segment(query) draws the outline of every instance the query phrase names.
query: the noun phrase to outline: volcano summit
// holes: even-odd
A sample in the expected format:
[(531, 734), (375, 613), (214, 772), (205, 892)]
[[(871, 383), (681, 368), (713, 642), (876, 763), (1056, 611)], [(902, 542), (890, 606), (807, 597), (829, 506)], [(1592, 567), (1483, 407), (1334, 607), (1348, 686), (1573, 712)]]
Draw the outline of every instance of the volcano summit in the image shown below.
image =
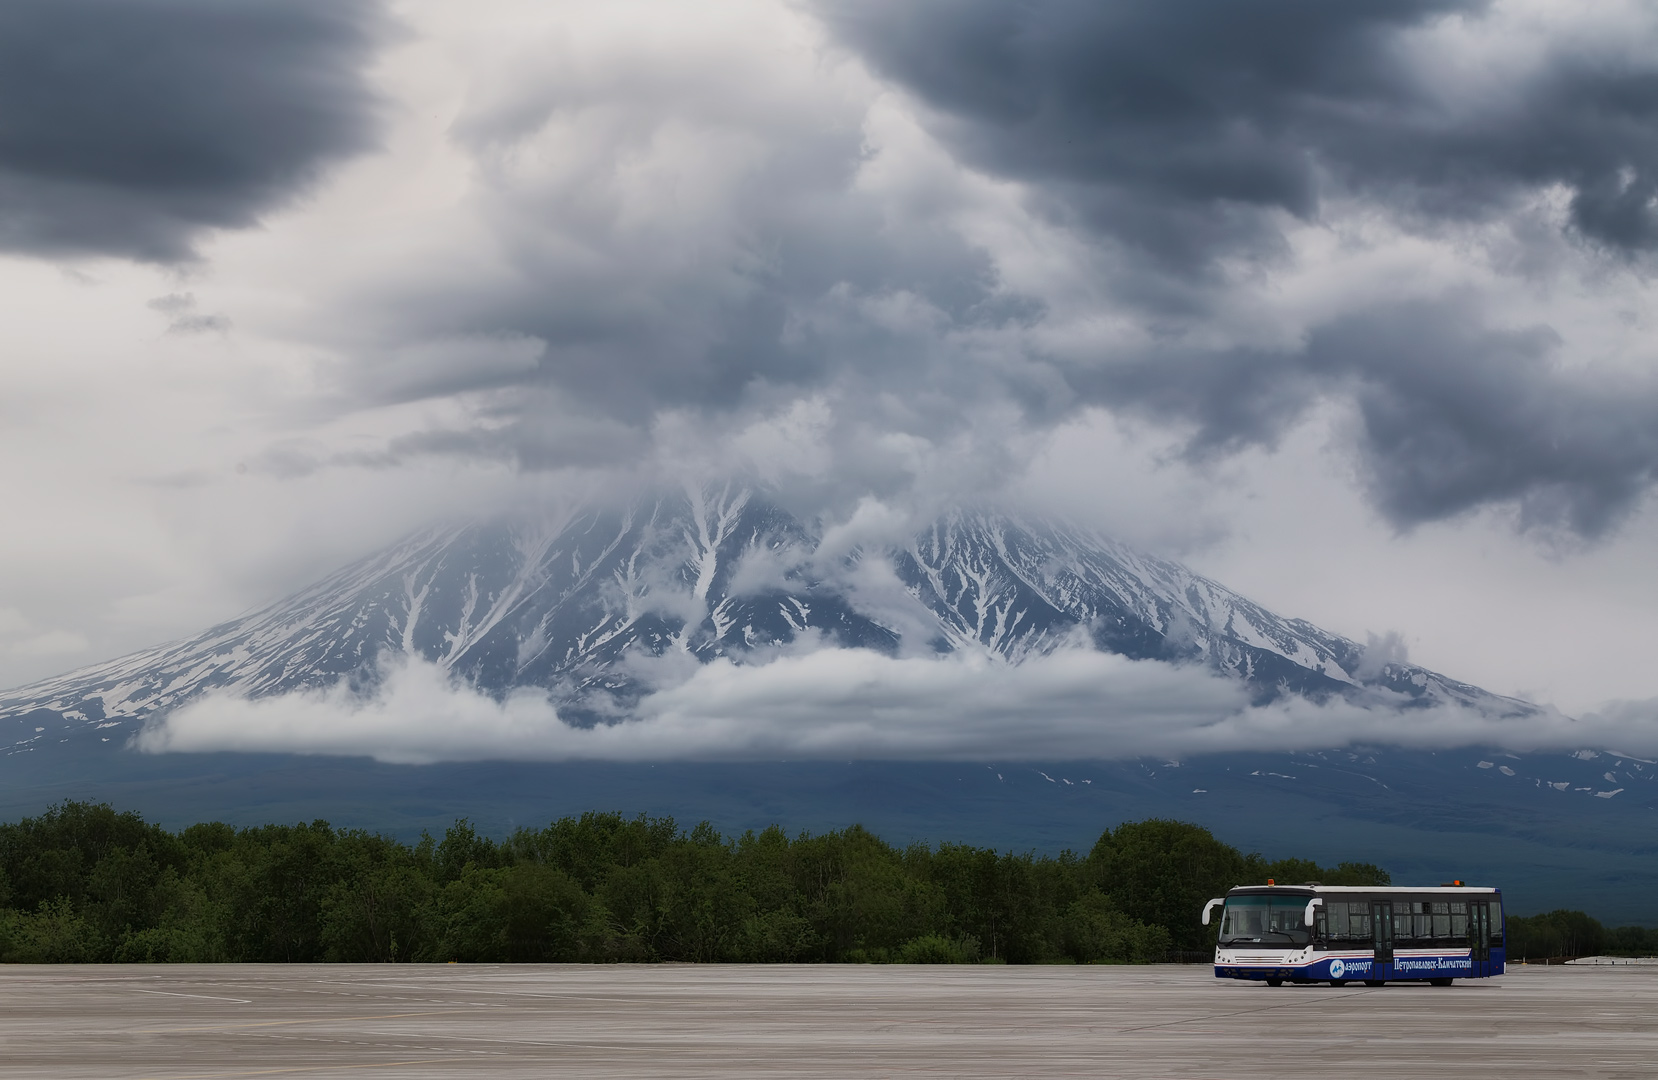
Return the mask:
[(12, 753), (91, 735), (106, 741), (211, 692), (255, 700), (344, 683), (370, 694), (387, 662), (400, 656), (436, 666), (457, 684), (497, 700), (530, 687), (546, 692), (565, 720), (582, 725), (628, 720), (643, 696), (715, 659), (742, 666), (822, 648), (864, 650), (898, 658), (980, 653), (1015, 666), (1077, 648), (1207, 671), (1237, 683), (1256, 704), (1292, 695), (1319, 701), (1342, 698), (1407, 710), (1449, 704), (1497, 716), (1528, 716), (1538, 710), (1410, 664), (1372, 661), (1365, 647), (1300, 620), (1286, 619), (1181, 566), (1062, 523), (977, 510), (948, 513), (900, 544), (829, 552), (823, 534), (750, 488), (724, 484), (606, 508), (587, 506), (554, 517), (435, 528), (348, 566), (306, 590), (196, 636), (15, 690), (0, 699), (0, 719), (14, 722)]

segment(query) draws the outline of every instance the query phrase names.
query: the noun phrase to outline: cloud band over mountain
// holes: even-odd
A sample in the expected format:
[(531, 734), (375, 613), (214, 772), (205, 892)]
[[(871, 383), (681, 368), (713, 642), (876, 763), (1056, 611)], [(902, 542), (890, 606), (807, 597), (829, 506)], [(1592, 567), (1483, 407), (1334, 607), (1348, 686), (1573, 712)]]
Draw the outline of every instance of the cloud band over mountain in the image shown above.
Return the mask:
[(498, 759), (525, 760), (1095, 760), (1188, 756), (1243, 751), (1292, 751), (1379, 747), (1434, 749), (1497, 747), (1519, 751), (1616, 747), (1623, 754), (1658, 755), (1658, 707), (1636, 701), (1575, 721), (1549, 713), (1503, 718), (1456, 705), (1410, 710), (1394, 700), (1313, 702), (1299, 696), (1254, 706), (1236, 682), (1154, 661), (1136, 661), (1088, 650), (1065, 650), (1017, 665), (992, 657), (895, 658), (864, 650), (825, 649), (749, 666), (717, 661), (640, 701), (635, 719), (587, 727), (566, 722), (545, 695), (526, 689), (499, 701), (454, 681), (441, 667), (416, 660), (395, 662), (377, 691), (366, 696), (348, 685), (259, 699), (215, 693), (150, 722), (137, 741), (150, 753), (221, 751), (354, 755), (407, 764)]

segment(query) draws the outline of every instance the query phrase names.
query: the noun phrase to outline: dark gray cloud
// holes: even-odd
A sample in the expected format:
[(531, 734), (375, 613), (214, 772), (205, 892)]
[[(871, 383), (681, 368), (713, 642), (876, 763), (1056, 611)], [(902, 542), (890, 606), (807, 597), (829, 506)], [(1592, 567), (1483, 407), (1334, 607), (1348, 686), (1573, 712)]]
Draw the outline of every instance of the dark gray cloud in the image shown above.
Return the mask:
[[(1029, 2), (821, 0), (816, 8), (840, 39), (934, 110), (934, 130), (976, 167), (1027, 183), (1036, 201), (1107, 245), (1140, 257), (1111, 283), (1119, 299), (1159, 318), (1199, 327), (1227, 300), (1218, 257), (1274, 262), (1286, 256), (1282, 215), (1316, 222), (1332, 198), (1356, 199), (1412, 229), (1444, 221), (1511, 223), (1522, 262), (1551, 257), (1520, 207), (1550, 187), (1565, 191), (1568, 233), (1618, 257), (1640, 257), (1658, 246), (1658, 67), (1622, 42), (1562, 40), (1492, 58), (1470, 54), (1467, 39), (1434, 49), (1426, 38), (1456, 22), (1471, 38), (1500, 33), (1484, 0), (1277, 0), (1243, 5), (1224, 0), (1033, 0)], [(1474, 293), (1432, 304), (1402, 305), (1390, 294), (1359, 301), (1310, 331), (1304, 349), (1194, 351), (1180, 344), (1066, 370), (1080, 400), (1149, 411), (1194, 430), (1189, 452), (1198, 457), (1276, 441), (1319, 398), (1337, 396), (1357, 405), (1362, 470), (1378, 509), (1405, 527), (1496, 504), (1517, 507), (1520, 525), (1600, 536), (1638, 502), (1658, 473), (1658, 387), (1598, 371), (1582, 357), (1558, 356), (1560, 341), (1546, 326), (1515, 333), (1488, 329)]]
[[(1658, 63), (1617, 57), (1613, 35), (1545, 39), (1487, 3), (1461, 0), (1026, 2), (824, 0), (810, 8), (879, 75), (912, 91), (893, 107), (928, 130), (880, 128), (881, 98), (860, 67), (855, 93), (769, 66), (772, 51), (695, 41), (662, 56), (624, 35), (580, 62), (504, 61), (498, 85), (480, 76), (448, 135), (472, 168), (468, 200), (489, 249), (327, 300), (341, 407), (462, 399), (466, 405), (372, 452), (375, 462), (452, 454), (542, 470), (636, 463), (663, 452), (662, 429), (682, 422), (714, 446), (810, 397), (829, 402), (810, 464), (854, 489), (884, 491), (932, 468), (976, 490), (1018, 471), (1018, 444), (1089, 407), (1151, 415), (1189, 433), (1195, 459), (1276, 443), (1321, 400), (1351, 405), (1361, 476), (1376, 507), (1400, 528), (1494, 506), (1517, 509), (1522, 528), (1602, 536), (1641, 500), (1658, 470), (1655, 387), (1597, 369), (1572, 341), (1514, 308), (1523, 274), (1639, 271), (1658, 239)], [(1333, 245), (1364, 249), (1366, 221), (1395, 246), (1440, 247), (1446, 221), (1497, 227), (1456, 233), (1467, 252), (1438, 251), (1457, 271), (1424, 284), (1348, 261), (1346, 280), (1308, 299), (1320, 262), (1347, 256), (1290, 248), (1289, 220), (1332, 223)], [(998, 248), (998, 236), (1046, 231), (1064, 239)], [(1023, 182), (982, 204), (983, 174)], [(1480, 35), (1525, 37), (1519, 45), (1480, 54)], [(973, 232), (975, 214), (1005, 229)]]
[(227, 333), (231, 328), (231, 321), (223, 315), (199, 312), (194, 293), (174, 293), (150, 300), (146, 306), (170, 318), (167, 334)]
[(243, 226), (290, 198), (328, 162), (364, 148), (373, 140), (373, 100), (362, 71), (385, 25), (375, 0), (11, 0), (0, 7), (0, 248), (39, 254), (112, 254), (162, 262), (189, 259), (193, 238), (206, 228)]
[[(567, 251), (531, 233), (515, 256), (515, 276), (486, 290), (440, 288), (398, 307), (398, 334), (406, 340), (509, 334), (544, 343), (535, 364), (508, 372), (477, 362), (447, 367), (448, 382), (408, 388), (410, 398), (511, 385), (548, 388), (630, 422), (645, 423), (662, 407), (731, 409), (765, 386), (811, 389), (843, 376), (871, 376), (895, 390), (925, 383), (928, 345), (875, 325), (855, 310), (865, 298), (901, 293), (939, 313), (949, 325), (996, 324), (1030, 317), (1031, 309), (997, 300), (995, 275), (987, 256), (948, 231), (925, 223), (908, 223), (896, 237), (856, 198), (830, 197), (858, 157), (855, 141), (819, 177), (796, 185), (792, 177), (768, 176), (743, 194), (742, 246), (725, 248), (707, 267), (660, 265), (661, 256), (680, 257), (680, 251), (634, 250), (623, 236), (593, 237), (594, 255), (575, 267)], [(834, 313), (823, 306), (839, 286), (843, 293)]]
[(1026, 3), (940, 0), (895, 5), (874, 0), (822, 0), (815, 6), (843, 40), (941, 114), (941, 132), (979, 167), (1032, 182), (1102, 233), (1169, 264), (1191, 268), (1220, 251), (1271, 246), (1273, 226), (1257, 212), (1272, 209), (1311, 219), (1329, 188), (1376, 194), (1425, 214), (1483, 218), (1506, 208), (1522, 192), (1557, 183), (1571, 188), (1571, 221), (1578, 233), (1615, 249), (1638, 252), (1658, 246), (1658, 70), (1564, 46), (1533, 68), (1514, 56), (1495, 85), (1441, 91), (1470, 73), (1433, 69), (1462, 57), (1418, 55), (1405, 35), (1444, 18), (1479, 21), (1490, 5), (1482, 0), (1273, 0), (1245, 5), (1222, 0), (1032, 0)]
[[(495, 103), (474, 104), (450, 132), (476, 166), (475, 204), (498, 245), (489, 277), (435, 272), (341, 304), (339, 323), (361, 327), (338, 371), (342, 399), (386, 403), (472, 395), (477, 430), (439, 430), (397, 443), (394, 454), (455, 453), (550, 469), (651, 450), (648, 432), (666, 411), (689, 410), (707, 418), (711, 435), (827, 387), (861, 399), (887, 393), (902, 398), (911, 426), (959, 426), (963, 395), (1001, 399), (1006, 389), (939, 335), (1031, 323), (1041, 304), (1004, 293), (991, 255), (964, 238), (938, 207), (907, 208), (900, 216), (881, 197), (857, 190), (857, 174), (870, 157), (861, 128), (866, 102), (821, 101), (814, 86), (778, 104), (746, 82), (712, 83), (704, 71), (643, 74), (626, 50), (608, 65), (542, 67)], [(561, 167), (549, 176), (524, 163), (556, 157)], [(960, 362), (949, 389), (936, 379), (945, 362)]]
[(1501, 331), (1470, 324), (1468, 305), (1449, 302), (1375, 311), (1339, 321), (1314, 334), (1307, 355), (1313, 364), (1353, 380), (1352, 395), (1363, 421), (1362, 444), (1367, 481), (1378, 506), (1395, 523), (1410, 524), (1448, 517), (1476, 507), (1499, 504), (1517, 508), (1520, 527), (1599, 537), (1631, 511), (1658, 476), (1658, 388), (1651, 377), (1564, 366), (1555, 334), (1547, 330)]
[(1252, 445), (1270, 445), (1318, 400), (1334, 396), (1353, 404), (1360, 427), (1353, 435), (1364, 480), (1377, 508), (1395, 525), (1407, 527), (1494, 505), (1515, 507), (1520, 528), (1598, 538), (1630, 512), (1658, 477), (1658, 386), (1651, 377), (1563, 363), (1558, 335), (1543, 326), (1507, 331), (1485, 325), (1477, 298), (1466, 295), (1429, 302), (1380, 304), (1313, 329), (1304, 348), (1274, 352), (1160, 353), (1112, 367), (1099, 375), (1093, 394), (1193, 428), (1187, 451), (1196, 458), (1224, 454)]

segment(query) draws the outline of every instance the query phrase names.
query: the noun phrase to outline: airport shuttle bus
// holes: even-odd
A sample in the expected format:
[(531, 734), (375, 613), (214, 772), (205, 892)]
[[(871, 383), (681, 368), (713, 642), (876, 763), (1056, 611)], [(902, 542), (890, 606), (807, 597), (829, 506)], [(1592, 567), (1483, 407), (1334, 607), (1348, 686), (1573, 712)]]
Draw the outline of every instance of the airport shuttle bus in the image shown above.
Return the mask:
[(1457, 978), (1481, 978), (1503, 974), (1505, 959), (1505, 928), (1500, 889), (1461, 886), (1461, 882), (1442, 887), (1336, 887), (1313, 884), (1234, 887), (1224, 898), (1211, 899), (1201, 913), (1206, 926), (1218, 907), (1220, 923), (1214, 968), (1217, 978), (1257, 980), (1277, 987), (1285, 982), (1380, 985), (1395, 981), (1424, 981), (1445, 987)]

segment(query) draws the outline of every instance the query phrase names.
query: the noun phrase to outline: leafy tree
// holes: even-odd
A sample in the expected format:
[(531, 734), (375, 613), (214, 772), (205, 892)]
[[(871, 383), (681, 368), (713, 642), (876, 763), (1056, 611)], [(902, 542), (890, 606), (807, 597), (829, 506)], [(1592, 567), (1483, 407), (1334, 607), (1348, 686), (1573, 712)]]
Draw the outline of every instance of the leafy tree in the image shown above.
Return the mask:
[(225, 914), (223, 904), (209, 897), (196, 880), (180, 876), (168, 868), (156, 890), (156, 901), (161, 914), (154, 925), (127, 932), (115, 948), (113, 959), (121, 963), (150, 962), (174, 962), (197, 963), (220, 962), (230, 959), (223, 937)]
[(0, 879), (6, 883), (6, 904), (18, 910), (37, 911), (44, 902), (67, 899), (107, 937), (128, 925), (143, 925), (153, 913), (150, 895), (164, 867), (183, 868), (184, 850), (177, 838), (133, 813), (118, 813), (107, 805), (67, 801), (32, 819), (0, 826)]
[(1558, 909), (1550, 912), (1530, 917), (1510, 916), (1507, 920), (1506, 951), (1514, 959), (1574, 957), (1599, 954), (1604, 951), (1608, 936), (1604, 927), (1596, 920), (1577, 910)]
[(963, 964), (978, 963), (981, 955), (978, 941), (971, 937), (949, 938), (936, 934), (930, 934), (911, 939), (900, 946), (894, 957), (895, 962), (907, 964)]
[(387, 962), (409, 958), (410, 949), (418, 950), (426, 935), (425, 922), (427, 903), (435, 885), (432, 877), (416, 864), (416, 857), (407, 847), (385, 837), (354, 831), (336, 836), (333, 845), (334, 879), (324, 890), (318, 904), (318, 942), (326, 959), (359, 962)]
[(42, 901), (35, 913), (8, 911), (0, 921), (0, 962), (54, 964), (96, 962), (104, 958), (109, 944), (99, 933), (97, 927), (76, 910), (74, 902), (66, 898)]
[(268, 826), (240, 831), (235, 846), (212, 861), (206, 876), (231, 899), (227, 936), (232, 954), (241, 961), (310, 962), (324, 959), (322, 928), (323, 899), (337, 882), (341, 869), (336, 858), (336, 836), (327, 822), (319, 820), (308, 825)]
[(1629, 956), (1651, 956), (1658, 953), (1658, 931), (1649, 928), (1636, 926), (1626, 926), (1607, 931), (1605, 951), (1611, 954)]
[(540, 962), (572, 962), (586, 958), (589, 946), (584, 937), (596, 905), (562, 869), (542, 864), (523, 864), (500, 871), (499, 916), (505, 937), (504, 959), (511, 961)]
[(1066, 910), (1060, 925), (1059, 950), (1077, 963), (1152, 963), (1162, 961), (1170, 947), (1171, 935), (1166, 928), (1141, 922), (1126, 915), (1104, 893), (1094, 890), (1074, 901)]
[(468, 867), (491, 869), (507, 865), (511, 860), (511, 852), (498, 847), (491, 839), (479, 836), (469, 819), (459, 819), (447, 830), (442, 841), (435, 846), (432, 871), (439, 882), (446, 884), (459, 879)]
[(1104, 833), (1088, 857), (1100, 887), (1129, 918), (1167, 928), (1175, 949), (1196, 950), (1209, 946), (1209, 934), (1196, 917), (1209, 898), (1221, 896), (1232, 887), (1262, 877), (1254, 863), (1198, 825), (1174, 821), (1155, 819), (1121, 825), (1117, 830)]
[(499, 871), (473, 867), (464, 871), (459, 878), (438, 887), (426, 906), (425, 915), (429, 934), (413, 958), (430, 961), (501, 962), (507, 958), (508, 934), (504, 919), (506, 909)]

